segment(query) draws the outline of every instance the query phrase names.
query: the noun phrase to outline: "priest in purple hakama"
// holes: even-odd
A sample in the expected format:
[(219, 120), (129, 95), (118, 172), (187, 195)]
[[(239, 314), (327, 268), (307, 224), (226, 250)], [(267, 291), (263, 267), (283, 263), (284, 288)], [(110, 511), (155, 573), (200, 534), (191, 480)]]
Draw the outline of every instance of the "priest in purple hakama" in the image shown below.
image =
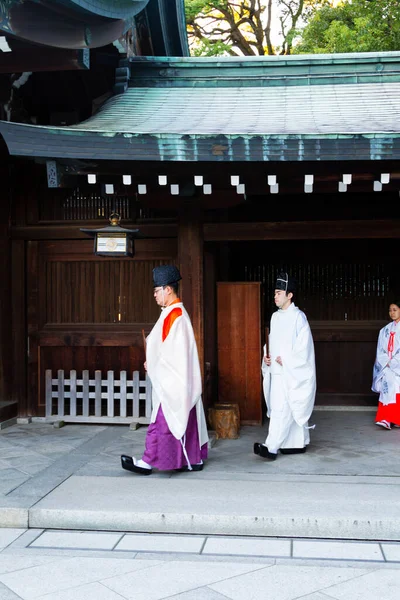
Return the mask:
[(146, 436), (144, 453), (141, 459), (125, 455), (121, 456), (122, 468), (143, 475), (151, 474), (153, 468), (164, 471), (172, 470), (189, 471), (197, 471), (202, 470), (208, 447), (208, 435), (201, 395), (202, 389), (200, 368), (196, 343), (192, 326), (189, 316), (178, 297), (178, 282), (181, 278), (179, 271), (174, 265), (164, 265), (153, 269), (154, 296), (162, 311), (158, 320), (146, 340), (146, 368), (152, 384), (152, 397), (153, 405), (151, 419)]

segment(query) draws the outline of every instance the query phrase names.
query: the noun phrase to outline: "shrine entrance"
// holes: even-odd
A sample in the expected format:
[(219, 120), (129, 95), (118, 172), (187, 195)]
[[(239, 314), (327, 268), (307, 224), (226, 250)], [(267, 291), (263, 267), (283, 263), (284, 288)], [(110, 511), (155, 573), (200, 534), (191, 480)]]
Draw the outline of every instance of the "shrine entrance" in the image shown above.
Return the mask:
[[(242, 389), (245, 380), (248, 389), (260, 390), (261, 349), (265, 341), (265, 329), (274, 310), (273, 296), (276, 274), (281, 270), (290, 272), (299, 283), (294, 302), (308, 316), (315, 344), (317, 377), (317, 405), (334, 406), (375, 406), (377, 396), (371, 392), (371, 377), (379, 329), (388, 321), (388, 306), (399, 293), (396, 272), (396, 240), (358, 240), (306, 240), (234, 242), (220, 244), (216, 250), (219, 260), (218, 281), (243, 283), (231, 283), (231, 294), (236, 294), (235, 285), (239, 286), (237, 298), (231, 298), (231, 305), (241, 304), (240, 285), (253, 285), (258, 297), (260, 312), (252, 310), (249, 323), (244, 319), (237, 326), (236, 333), (228, 335), (223, 324), (227, 307), (219, 303), (217, 309), (218, 333), (224, 337), (224, 343), (218, 338), (218, 384), (223, 393), (226, 374), (222, 373), (225, 361), (221, 364), (221, 347), (225, 356), (231, 356), (230, 385), (231, 389)], [(242, 338), (247, 339), (252, 327), (252, 320), (260, 332), (256, 355), (254, 347), (237, 362), (237, 368), (233, 368), (233, 357), (237, 356), (237, 348), (229, 345), (244, 327)], [(252, 373), (253, 381), (247, 381), (244, 373)], [(220, 286), (229, 284), (216, 283)]]

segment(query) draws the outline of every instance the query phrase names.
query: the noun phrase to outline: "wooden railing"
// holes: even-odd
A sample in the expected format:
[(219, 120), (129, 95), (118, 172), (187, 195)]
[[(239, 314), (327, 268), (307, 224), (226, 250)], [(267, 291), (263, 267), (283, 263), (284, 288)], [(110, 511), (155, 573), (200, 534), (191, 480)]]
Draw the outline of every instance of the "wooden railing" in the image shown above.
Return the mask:
[(135, 423), (146, 424), (150, 423), (152, 404), (152, 388), (150, 380), (147, 374), (144, 381), (140, 379), (138, 371), (134, 371), (131, 379), (128, 379), (126, 371), (120, 371), (119, 379), (115, 379), (114, 371), (107, 371), (107, 379), (102, 379), (102, 371), (95, 371), (95, 378), (91, 380), (87, 369), (82, 372), (82, 377), (78, 379), (76, 370), (71, 370), (67, 379), (64, 370), (57, 370), (57, 378), (53, 378), (52, 370), (46, 370), (46, 419), (53, 420), (61, 420), (72, 423), (76, 422), (85, 423)]

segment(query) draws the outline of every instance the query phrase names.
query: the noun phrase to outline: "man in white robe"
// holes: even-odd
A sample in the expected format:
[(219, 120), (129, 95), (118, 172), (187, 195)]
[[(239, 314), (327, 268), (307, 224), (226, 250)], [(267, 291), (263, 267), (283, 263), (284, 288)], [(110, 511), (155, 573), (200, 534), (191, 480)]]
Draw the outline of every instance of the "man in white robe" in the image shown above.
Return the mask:
[(140, 460), (126, 455), (121, 456), (122, 468), (141, 475), (151, 475), (153, 467), (163, 471), (175, 470), (186, 471), (198, 471), (203, 469), (203, 461), (207, 456), (208, 435), (201, 395), (202, 391), (201, 372), (193, 329), (189, 316), (178, 297), (178, 282), (181, 278), (179, 271), (174, 265), (164, 265), (153, 269), (154, 298), (163, 311), (146, 340), (146, 368), (152, 384), (152, 414), (146, 437), (144, 454)]
[(254, 453), (270, 460), (275, 460), (279, 450), (284, 454), (303, 453), (310, 441), (308, 422), (314, 407), (316, 384), (314, 346), (310, 328), (305, 314), (297, 308), (292, 301), (295, 288), (294, 280), (285, 272), (277, 277), (274, 299), (278, 310), (272, 314), (269, 339), (269, 353), (264, 349), (264, 356), (262, 364), (264, 394), (267, 406), (267, 415), (270, 419), (268, 435), (264, 444), (254, 443)]

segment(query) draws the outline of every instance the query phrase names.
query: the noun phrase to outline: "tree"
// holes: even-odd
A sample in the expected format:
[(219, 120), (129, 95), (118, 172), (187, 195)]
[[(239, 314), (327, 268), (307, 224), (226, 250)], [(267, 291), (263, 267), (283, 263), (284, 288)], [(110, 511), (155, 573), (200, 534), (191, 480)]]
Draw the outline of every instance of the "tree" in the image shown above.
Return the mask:
[(300, 41), (293, 47), (293, 53), (330, 53), (353, 52), (386, 51), (400, 50), (400, 27), (399, 0), (344, 0), (335, 6), (331, 2), (313, 14), (304, 30), (300, 34)]
[[(324, 5), (327, 0), (186, 0), (186, 15), (189, 39), (192, 54), (206, 56), (229, 54), (235, 56), (245, 55), (290, 54), (294, 38), (301, 20), (309, 17), (315, 9)], [(274, 34), (274, 29), (279, 31)]]

